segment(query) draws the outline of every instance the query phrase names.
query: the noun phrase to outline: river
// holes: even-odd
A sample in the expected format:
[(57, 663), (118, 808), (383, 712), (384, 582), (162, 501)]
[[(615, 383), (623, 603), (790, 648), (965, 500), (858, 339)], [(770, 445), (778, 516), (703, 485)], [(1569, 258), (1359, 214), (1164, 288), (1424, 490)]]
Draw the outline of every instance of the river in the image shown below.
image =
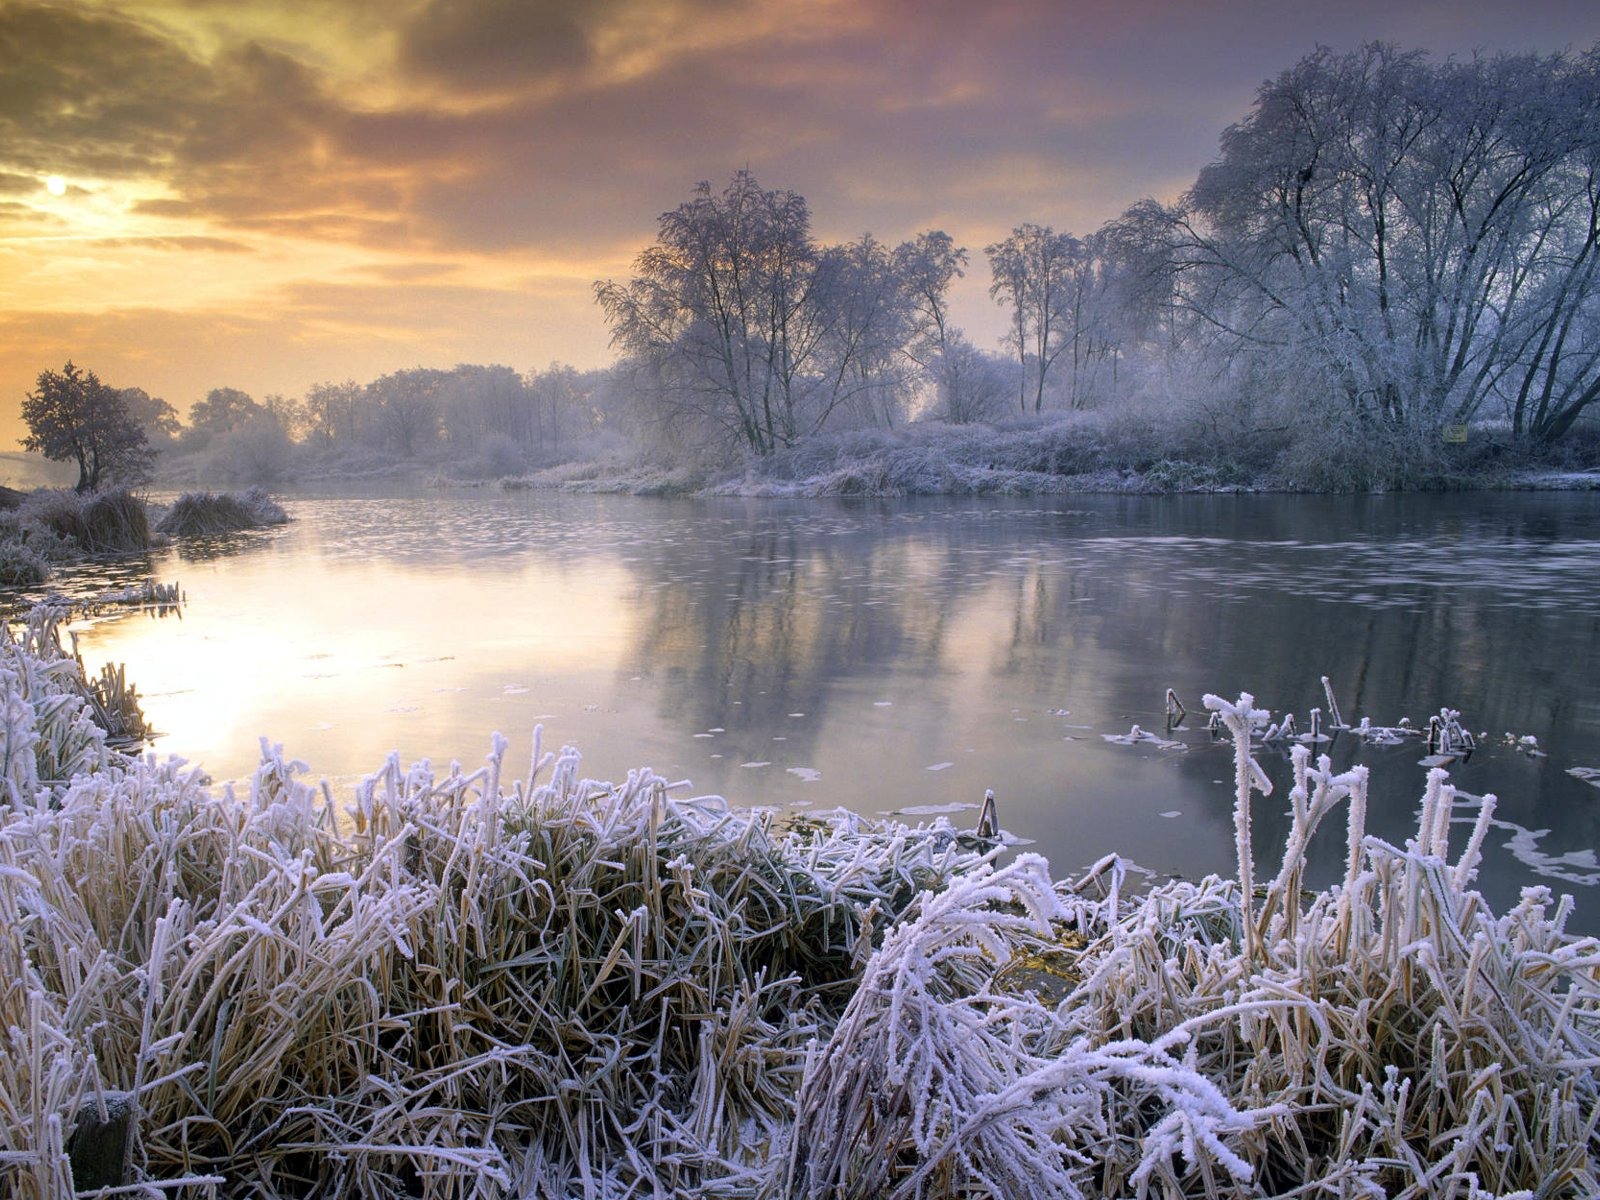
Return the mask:
[[(1346, 497), (1206, 496), (874, 501), (670, 500), (473, 490), (289, 495), (289, 527), (157, 552), (147, 568), (187, 592), (181, 620), (129, 613), (80, 626), (85, 660), (125, 662), (161, 735), (155, 749), (201, 762), (218, 781), (248, 775), (266, 736), (341, 791), (397, 749), (403, 759), (477, 765), (496, 730), (511, 739), (511, 767), (526, 772), (535, 725), (549, 748), (574, 743), (595, 779), (643, 766), (739, 804), (850, 809), (972, 824), (985, 789), (996, 791), (1002, 824), (1067, 875), (1114, 850), (1155, 874), (1229, 872), (1233, 858), (1230, 748), (1207, 734), (1201, 695), (1252, 692), (1258, 704), (1306, 725), (1328, 675), (1345, 720), (1423, 726), (1442, 705), (1456, 708), (1481, 745), (1450, 771), (1461, 790), (1500, 797), (1479, 885), (1501, 910), (1534, 884), (1576, 895), (1575, 929), (1600, 932), (1600, 788), (1571, 772), (1600, 764), (1600, 494), (1486, 493)], [(1317, 750), (1373, 770), (1372, 833), (1399, 842), (1411, 830), (1426, 775), (1420, 738), (1381, 747), (1345, 732)], [(1275, 865), (1286, 827), (1287, 749), (1261, 751), (1276, 790), (1255, 802), (1256, 855)], [(1318, 881), (1335, 879), (1344, 855), (1342, 820), (1314, 848)], [(1190, 716), (1168, 734), (1163, 701), (1171, 687)], [(1457, 848), (1476, 806), (1460, 803)], [(1126, 744), (1133, 724), (1161, 738)]]

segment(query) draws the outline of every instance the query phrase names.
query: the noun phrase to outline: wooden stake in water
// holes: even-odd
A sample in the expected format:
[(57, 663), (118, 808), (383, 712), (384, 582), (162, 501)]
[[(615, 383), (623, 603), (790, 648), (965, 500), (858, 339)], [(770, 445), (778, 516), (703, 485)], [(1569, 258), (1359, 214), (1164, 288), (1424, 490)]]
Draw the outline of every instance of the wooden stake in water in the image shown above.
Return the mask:
[(976, 836), (980, 838), (997, 838), (1000, 832), (995, 797), (993, 789), (986, 790), (976, 830)]

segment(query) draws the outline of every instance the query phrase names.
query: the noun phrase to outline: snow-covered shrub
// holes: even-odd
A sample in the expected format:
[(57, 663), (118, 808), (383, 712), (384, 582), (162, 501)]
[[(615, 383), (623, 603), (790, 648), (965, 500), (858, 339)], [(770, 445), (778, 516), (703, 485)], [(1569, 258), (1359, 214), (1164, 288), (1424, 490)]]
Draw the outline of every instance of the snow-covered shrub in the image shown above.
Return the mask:
[[(785, 1171), (792, 1197), (956, 1198), (977, 1195), (1232, 1197), (1593, 1197), (1600, 1186), (1600, 943), (1564, 932), (1571, 901), (1531, 888), (1513, 911), (1497, 918), (1471, 886), (1495, 801), (1486, 796), (1454, 861), (1448, 844), (1458, 798), (1441, 771), (1431, 772), (1415, 838), (1401, 849), (1365, 835), (1365, 769), (1338, 775), (1297, 746), (1290, 835), (1276, 875), (1258, 882), (1250, 848), (1250, 791), (1266, 781), (1250, 756), (1251, 700), (1206, 699), (1236, 738), (1237, 879), (1169, 882), (1134, 898), (1057, 885), (1026, 862), (924, 899), (885, 941), (830, 1041), (809, 1060)], [(1339, 809), (1346, 813), (1347, 874), (1339, 885), (1314, 893), (1303, 886), (1307, 846), (1321, 823)], [(1070, 986), (1054, 990), (1038, 966)]]
[(156, 530), (166, 535), (183, 537), (215, 535), (288, 523), (288, 513), (262, 489), (252, 488), (242, 493), (184, 492), (159, 519)]
[(165, 1190), (181, 1179), (227, 1181), (227, 1190), (338, 1197), (754, 1195), (764, 1186), (772, 1145), (789, 1121), (805, 1045), (831, 1028), (875, 942), (914, 898), (985, 859), (943, 824), (925, 830), (869, 823), (843, 813), (785, 824), (769, 813), (735, 812), (717, 798), (673, 799), (664, 781), (644, 770), (615, 785), (582, 779), (576, 752), (535, 756), (537, 777), (503, 786), (498, 737), (485, 767), (468, 774), (389, 764), (359, 788), (352, 809), (336, 817), (331, 797), (300, 782), (301, 768), (267, 747), (247, 796), (212, 792), (193, 770), (152, 761), (82, 777), (41, 805), (22, 787), (0, 813), (0, 1135), (0, 1192), (38, 1197), (68, 1194), (68, 1141), (83, 1106), (105, 1092), (130, 1093), (137, 1103), (135, 1177)]

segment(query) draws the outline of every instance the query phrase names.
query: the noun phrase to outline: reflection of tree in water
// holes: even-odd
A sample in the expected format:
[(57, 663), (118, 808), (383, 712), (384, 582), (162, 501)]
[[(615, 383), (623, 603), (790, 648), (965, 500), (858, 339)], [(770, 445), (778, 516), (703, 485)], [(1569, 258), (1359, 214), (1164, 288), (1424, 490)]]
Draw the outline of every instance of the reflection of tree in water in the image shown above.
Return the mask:
[(256, 552), (271, 544), (280, 529), (237, 531), (223, 534), (190, 536), (174, 540), (173, 548), (177, 558), (185, 562), (204, 562)]
[[(1556, 504), (1522, 513), (1514, 502), (1492, 512), (1447, 500), (1201, 498), (1101, 500), (1091, 516), (997, 511), (986, 521), (972, 510), (876, 512), (707, 522), (705, 536), (665, 542), (639, 555), (642, 623), (630, 673), (650, 672), (662, 680), (661, 710), (679, 726), (788, 737), (791, 754), (807, 755), (828, 704), (884, 678), (927, 680), (917, 722), (939, 721), (959, 699), (947, 681), (963, 674), (1017, 702), (1099, 715), (1105, 733), (1125, 731), (1129, 720), (1160, 729), (1165, 688), (1174, 687), (1196, 712), (1203, 693), (1249, 691), (1278, 714), (1324, 705), (1319, 677), (1330, 675), (1346, 720), (1425, 722), (1442, 704), (1461, 708), (1474, 731), (1534, 733), (1553, 757), (1542, 761), (1490, 747), (1452, 774), (1463, 790), (1498, 792), (1505, 817), (1527, 827), (1553, 829), (1548, 853), (1595, 843), (1600, 812), (1585, 784), (1564, 774), (1571, 755), (1593, 752), (1600, 699), (1588, 664), (1600, 639), (1600, 613), (1521, 601), (1552, 581), (1539, 577), (1501, 588), (1529, 537), (1570, 542), (1584, 510)], [(1374, 833), (1405, 837), (1425, 778), (1415, 744), (1380, 752), (1347, 736), (1326, 747), (1338, 770), (1358, 761), (1374, 764)], [(1227, 827), (1232, 813), (1216, 760), (1202, 742), (1188, 755), (1171, 755), (1175, 793), (1215, 795), (1218, 803), (1190, 814)], [(1279, 789), (1257, 803), (1257, 854), (1274, 863), (1287, 829), (1288, 758), (1270, 751), (1262, 756)], [(1337, 835), (1313, 847), (1313, 868), (1337, 876), (1344, 850)]]
[(878, 535), (846, 532), (815, 536), (794, 528), (758, 525), (731, 533), (717, 546), (679, 542), (663, 546), (653, 562), (637, 564), (660, 582), (644, 591), (644, 619), (635, 661), (667, 680), (661, 693), (663, 710), (681, 721), (691, 712), (696, 726), (790, 733), (787, 714), (801, 710), (816, 718), (791, 732), (800, 745), (818, 729), (829, 691), (842, 678), (869, 675), (892, 660), (897, 670), (926, 669), (936, 663), (940, 606), (933, 596), (874, 587), (875, 580), (905, 560), (905, 547), (882, 543)]

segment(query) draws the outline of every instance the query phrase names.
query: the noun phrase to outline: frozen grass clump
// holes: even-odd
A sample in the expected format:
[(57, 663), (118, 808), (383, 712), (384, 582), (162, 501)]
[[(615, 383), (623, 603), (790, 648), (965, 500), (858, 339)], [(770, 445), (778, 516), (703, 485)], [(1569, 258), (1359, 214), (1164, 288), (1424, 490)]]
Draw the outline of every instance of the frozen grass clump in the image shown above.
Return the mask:
[(156, 530), (169, 536), (208, 536), (285, 524), (289, 519), (286, 511), (258, 487), (234, 493), (188, 492), (182, 494), (159, 520)]
[[(1366, 771), (1339, 774), (1296, 746), (1291, 832), (1277, 873), (1258, 882), (1250, 852), (1249, 792), (1265, 781), (1249, 752), (1250, 696), (1233, 703), (1206, 698), (1236, 738), (1238, 878), (1168, 883), (1129, 900), (1110, 870), (1111, 887), (1054, 886), (1034, 862), (971, 878), (920, 904), (886, 940), (830, 1040), (809, 1060), (784, 1175), (791, 1197), (932, 1198), (1003, 1195), (1215, 1197), (1589, 1198), (1600, 1192), (1600, 943), (1565, 933), (1570, 901), (1530, 888), (1512, 912), (1496, 917), (1471, 885), (1495, 802), (1486, 796), (1455, 859), (1448, 852), (1456, 796), (1441, 770), (1431, 771), (1415, 838), (1399, 848), (1365, 835)], [(1321, 823), (1341, 808), (1346, 816), (1347, 868), (1343, 882), (1322, 892), (1303, 887), (1307, 845)]]
[(19, 506), (0, 514), (0, 539), (17, 546), (13, 556), (42, 564), (73, 561), (89, 555), (118, 555), (146, 551), (152, 546), (152, 535), (144, 502), (124, 488), (83, 495), (69, 490), (44, 489), (27, 494)]
[[(1169, 882), (1130, 896), (1114, 857), (1076, 883), (1057, 883), (1034, 855), (999, 866), (993, 841), (838, 814), (781, 818), (707, 797), (684, 799), (648, 770), (611, 784), (583, 779), (577, 752), (540, 753), (527, 780), (502, 780), (503, 738), (475, 772), (386, 763), (343, 810), (268, 745), (245, 794), (211, 789), (197, 769), (108, 751), (78, 666), (44, 616), (0, 647), (0, 1195), (45, 1200), (81, 1190), (74, 1136), (115, 1111), (131, 1112), (127, 1189), (172, 1196), (462, 1197), (975, 1200), (985, 1196), (1576, 1199), (1600, 1194), (1600, 943), (1565, 933), (1569, 905), (1536, 888), (1500, 917), (1471, 889), (1494, 799), (1462, 814), (1463, 845), (1449, 845), (1458, 799), (1441, 770), (1430, 773), (1415, 837), (1400, 848), (1365, 834), (1366, 773), (1339, 773), (1298, 745), (1283, 862), (1259, 874), (1251, 853), (1250, 792), (1266, 782), (1250, 755), (1251, 699), (1205, 701), (1235, 738), (1236, 878)], [(1308, 846), (1344, 816), (1345, 875), (1326, 891), (1303, 886)]]
[(13, 529), (0, 530), (0, 587), (26, 588), (39, 585), (49, 578), (49, 565), (35, 547), (31, 546)]
[(47, 793), (17, 786), (0, 818), (0, 1192), (32, 1198), (70, 1194), (70, 1134), (104, 1097), (130, 1096), (136, 1108), (133, 1180), (164, 1191), (185, 1180), (226, 1182), (219, 1193), (340, 1197), (755, 1195), (765, 1186), (774, 1144), (791, 1120), (806, 1045), (831, 1029), (875, 943), (913, 898), (986, 859), (943, 825), (922, 829), (867, 823), (843, 813), (782, 824), (770, 813), (732, 811), (719, 798), (673, 799), (664, 780), (641, 770), (616, 785), (582, 779), (576, 752), (539, 756), (534, 778), (503, 787), (500, 738), (484, 767), (470, 774), (390, 763), (358, 789), (354, 806), (337, 820), (330, 796), (299, 781), (301, 768), (267, 747), (246, 796), (214, 792), (178, 763), (127, 762)]
[(98, 684), (88, 679), (80, 659), (62, 647), (56, 612), (40, 609), (18, 628), (0, 622), (0, 790), (0, 806), (36, 803), (52, 794), (50, 789), (80, 775), (105, 771), (113, 761), (106, 742), (123, 740), (130, 721), (144, 731), (135, 691), (127, 686), (119, 669), (107, 673), (122, 685), (108, 708), (105, 675)]

